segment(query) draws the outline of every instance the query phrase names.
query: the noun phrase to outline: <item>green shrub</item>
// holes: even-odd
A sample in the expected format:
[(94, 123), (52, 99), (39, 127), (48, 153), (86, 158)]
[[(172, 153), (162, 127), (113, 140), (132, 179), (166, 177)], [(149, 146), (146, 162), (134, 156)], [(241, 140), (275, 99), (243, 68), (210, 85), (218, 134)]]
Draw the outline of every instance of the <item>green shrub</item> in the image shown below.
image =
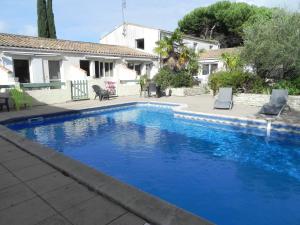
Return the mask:
[(232, 87), (234, 92), (249, 92), (249, 89), (251, 89), (252, 84), (255, 79), (254, 75), (250, 73), (246, 72), (238, 71), (230, 71), (232, 72), (224, 71), (220, 71), (222, 72), (218, 72), (211, 75), (209, 81), (209, 86), (213, 91), (214, 95), (215, 95), (220, 87)]
[(167, 88), (171, 86), (171, 82), (173, 74), (173, 72), (167, 67), (162, 67), (156, 75), (155, 74), (154, 80), (157, 85), (160, 86), (161, 90), (165, 90)]
[(164, 90), (169, 87), (173, 87), (177, 88), (182, 87), (189, 87), (193, 86), (194, 82), (194, 80), (192, 76), (190, 75), (188, 71), (184, 70), (177, 72), (172, 71), (172, 70), (167, 67), (162, 67), (164, 68), (160, 69), (157, 75), (155, 75), (154, 79), (155, 83), (161, 87), (161, 90)]
[(178, 72), (174, 74), (173, 75), (171, 81), (171, 86), (175, 88), (186, 87), (192, 87), (193, 85), (193, 80), (194, 80), (192, 76), (186, 71), (180, 71), (182, 72)]
[(300, 84), (298, 83), (297, 82), (298, 79), (300, 82), (300, 78), (297, 79), (292, 81), (288, 80), (282, 80), (274, 84), (273, 88), (278, 89), (284, 89), (288, 90), (289, 94), (292, 95), (299, 95), (300, 93)]

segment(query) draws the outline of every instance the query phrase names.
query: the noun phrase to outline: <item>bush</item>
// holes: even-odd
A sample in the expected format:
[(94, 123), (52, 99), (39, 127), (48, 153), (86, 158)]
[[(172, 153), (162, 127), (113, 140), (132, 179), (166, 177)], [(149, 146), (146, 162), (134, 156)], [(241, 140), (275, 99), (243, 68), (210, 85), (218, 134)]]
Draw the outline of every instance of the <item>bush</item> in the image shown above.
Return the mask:
[(234, 92), (248, 92), (251, 88), (256, 77), (252, 74), (247, 72), (237, 71), (228, 72), (226, 71), (220, 71), (222, 72), (218, 72), (211, 75), (209, 81), (209, 86), (213, 91), (214, 95), (215, 95), (220, 87), (232, 87)]
[(171, 82), (171, 86), (175, 88), (186, 87), (192, 87), (194, 83), (193, 78), (187, 71), (180, 71), (182, 72), (178, 72), (172, 76)]
[(162, 67), (164, 68), (160, 69), (157, 75), (155, 75), (154, 80), (157, 85), (160, 86), (161, 90), (164, 90), (169, 87), (173, 87), (177, 88), (182, 87), (189, 87), (193, 86), (194, 82), (194, 80), (192, 76), (187, 72), (189, 71), (184, 70), (177, 72), (172, 71), (172, 70), (167, 67)]
[(157, 85), (160, 86), (161, 90), (165, 90), (167, 88), (171, 86), (171, 82), (173, 74), (173, 72), (168, 67), (164, 67), (159, 70), (158, 74), (155, 75), (154, 80)]
[(296, 79), (292, 81), (286, 80), (282, 80), (274, 84), (273, 88), (278, 89), (285, 89), (289, 91), (287, 92), (291, 95), (299, 95), (300, 93), (300, 86), (299, 81), (300, 83), (300, 78)]

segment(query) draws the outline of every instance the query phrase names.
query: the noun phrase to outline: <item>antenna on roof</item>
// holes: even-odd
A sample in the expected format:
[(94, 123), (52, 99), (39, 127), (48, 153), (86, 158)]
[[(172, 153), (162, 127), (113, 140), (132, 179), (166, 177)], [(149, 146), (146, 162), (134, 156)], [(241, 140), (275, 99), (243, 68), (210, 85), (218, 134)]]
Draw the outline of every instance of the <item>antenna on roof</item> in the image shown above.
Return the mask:
[(122, 12), (123, 26), (123, 36), (126, 36), (127, 34), (127, 28), (125, 16), (125, 10), (127, 7), (127, 5), (126, 0), (122, 0)]

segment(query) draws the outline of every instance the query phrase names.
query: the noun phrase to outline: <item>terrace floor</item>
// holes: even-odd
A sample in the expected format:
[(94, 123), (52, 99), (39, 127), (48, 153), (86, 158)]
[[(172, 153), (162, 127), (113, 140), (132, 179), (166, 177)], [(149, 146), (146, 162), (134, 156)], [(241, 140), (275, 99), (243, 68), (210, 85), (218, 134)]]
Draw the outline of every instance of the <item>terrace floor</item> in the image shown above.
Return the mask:
[(145, 225), (146, 221), (136, 216), (120, 206), (94, 192), (89, 190), (84, 186), (33, 156), (25, 152), (4, 139), (0, 138), (0, 144), (1, 148), (0, 153), (0, 225), (69, 225), (73, 224), (84, 225), (94, 224), (101, 225)]
[[(175, 97), (176, 96), (157, 98), (144, 98), (136, 96), (124, 97), (119, 97), (114, 99), (102, 101), (96, 100), (91, 100), (72, 102), (51, 105), (39, 106), (35, 107), (32, 109), (19, 111), (19, 112), (14, 111), (10, 112), (0, 112), (0, 121), (12, 118), (23, 116), (41, 115), (50, 113), (61, 112), (69, 110), (76, 110), (118, 104), (136, 101), (147, 101), (164, 102), (186, 104), (188, 108), (187, 110), (196, 112), (212, 114), (230, 116), (236, 117), (255, 118), (264, 118), (261, 116), (257, 115), (257, 113), (260, 109), (259, 107), (247, 105), (247, 103), (243, 104), (235, 104), (232, 110), (219, 110), (213, 109), (214, 99), (212, 95), (199, 95), (201, 96)], [(280, 121), (293, 124), (300, 124), (300, 112), (294, 111), (293, 111), (283, 115), (279, 120)]]

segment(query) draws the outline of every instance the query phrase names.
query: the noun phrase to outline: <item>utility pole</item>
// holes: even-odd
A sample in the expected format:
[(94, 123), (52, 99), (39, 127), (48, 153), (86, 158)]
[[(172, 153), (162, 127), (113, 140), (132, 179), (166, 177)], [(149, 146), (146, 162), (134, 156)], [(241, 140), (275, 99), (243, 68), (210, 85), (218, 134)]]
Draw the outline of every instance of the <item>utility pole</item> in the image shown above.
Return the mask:
[(126, 36), (127, 34), (127, 26), (125, 16), (125, 11), (127, 7), (127, 5), (126, 0), (122, 0), (122, 13), (123, 27), (123, 36)]

